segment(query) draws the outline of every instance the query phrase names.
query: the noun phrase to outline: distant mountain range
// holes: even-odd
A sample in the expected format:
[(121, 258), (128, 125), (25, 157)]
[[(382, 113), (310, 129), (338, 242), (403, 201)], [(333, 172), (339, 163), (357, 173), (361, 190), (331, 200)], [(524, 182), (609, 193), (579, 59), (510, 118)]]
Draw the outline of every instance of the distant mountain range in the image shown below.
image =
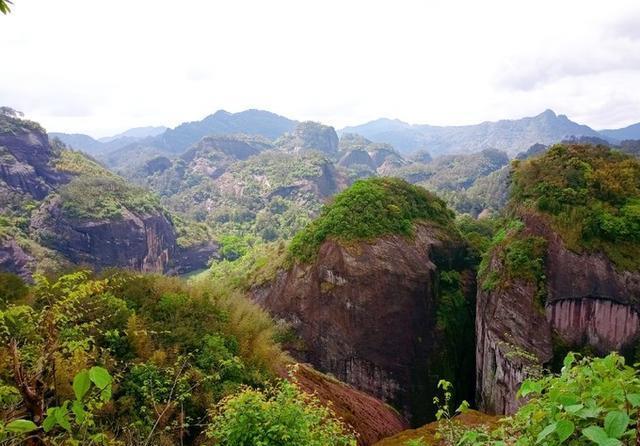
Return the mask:
[(156, 127), (143, 127), (133, 128), (119, 134), (108, 137), (96, 139), (90, 136), (83, 134), (50, 133), (50, 137), (56, 137), (69, 146), (95, 156), (101, 156), (146, 138), (156, 136), (166, 131), (169, 128), (162, 126)]
[(270, 112), (252, 109), (237, 113), (231, 113), (221, 110), (198, 121), (184, 123), (173, 129), (162, 127), (144, 127), (131, 129), (113, 137), (97, 140), (87, 135), (79, 134), (51, 133), (51, 136), (59, 138), (63, 142), (73, 148), (84, 151), (92, 155), (107, 159), (110, 164), (116, 164), (130, 152), (134, 152), (137, 157), (140, 153), (151, 154), (157, 154), (178, 155), (183, 153), (191, 146), (206, 136), (228, 134), (244, 134), (264, 137), (270, 140), (274, 140), (295, 128), (298, 122)]
[(156, 136), (168, 130), (168, 128), (164, 126), (148, 126), (144, 127), (140, 127), (129, 129), (122, 133), (109, 137), (99, 138), (99, 142), (108, 143), (115, 140), (123, 138), (145, 138), (151, 136)]
[(604, 138), (621, 141), (628, 140), (640, 140), (640, 123), (636, 123), (627, 127), (619, 129), (611, 129), (601, 130), (600, 133)]
[[(412, 124), (403, 121), (383, 118), (363, 124), (342, 129), (338, 134), (349, 133), (361, 135), (374, 142), (389, 144), (404, 155), (427, 150), (432, 156), (462, 153), (472, 153), (487, 149), (502, 150), (513, 156), (535, 144), (550, 144), (572, 138), (601, 138), (611, 142), (640, 138), (640, 123), (625, 128), (597, 131), (587, 126), (571, 121), (566, 115), (557, 115), (553, 110), (547, 110), (539, 115), (512, 120), (489, 121), (474, 125), (454, 126), (439, 126)], [(161, 127), (145, 127), (132, 129), (115, 136), (98, 140), (82, 134), (51, 133), (70, 146), (106, 160), (113, 166), (133, 154), (138, 158), (159, 155), (178, 155), (183, 153), (191, 146), (205, 136), (227, 134), (244, 134), (263, 137), (273, 141), (294, 129), (299, 122), (267, 111), (252, 109), (237, 113), (231, 113), (221, 110), (198, 121), (186, 122), (172, 129)]]
[(600, 133), (585, 125), (581, 125), (570, 120), (564, 115), (557, 115), (550, 109), (536, 116), (512, 120), (502, 120), (494, 122), (484, 122), (476, 125), (450, 126), (412, 125), (399, 120), (379, 119), (365, 124), (344, 128), (342, 132), (357, 133), (373, 141), (391, 144), (399, 151), (404, 154), (426, 149), (433, 155), (476, 152), (489, 148), (503, 150), (513, 156), (536, 143), (549, 144), (574, 136), (603, 137)]

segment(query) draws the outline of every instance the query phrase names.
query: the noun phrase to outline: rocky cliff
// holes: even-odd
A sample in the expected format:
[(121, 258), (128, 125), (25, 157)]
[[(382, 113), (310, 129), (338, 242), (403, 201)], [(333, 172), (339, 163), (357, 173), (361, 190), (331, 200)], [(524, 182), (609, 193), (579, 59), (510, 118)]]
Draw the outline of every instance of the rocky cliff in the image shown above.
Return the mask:
[[(446, 345), (445, 332), (447, 330), (441, 276), (445, 270), (466, 274), (466, 248), (462, 242), (427, 224), (419, 224), (413, 237), (389, 235), (372, 241), (346, 245), (330, 240), (323, 243), (315, 261), (309, 264), (298, 264), (282, 274), (269, 286), (254, 290), (254, 298), (275, 316), (289, 322), (302, 340), (302, 345), (289, 346), (295, 356), (355, 387), (390, 403), (415, 423), (420, 423), (432, 416), (431, 400), (438, 378), (469, 382), (473, 372), (472, 350), (473, 338), (472, 329), (457, 334), (454, 343), (458, 350), (459, 356), (443, 357), (442, 351), (455, 351)], [(470, 283), (460, 284), (462, 300), (472, 302), (475, 287), (472, 279)], [(458, 317), (472, 319), (472, 312), (465, 314), (464, 304)]]
[[(142, 271), (177, 272), (205, 267), (208, 259), (216, 253), (216, 244), (204, 241), (189, 248), (179, 248), (177, 231), (172, 221), (160, 207), (147, 203), (146, 192), (133, 188), (89, 159), (50, 142), (44, 130), (38, 124), (15, 117), (2, 115), (0, 121), (0, 206), (5, 217), (0, 232), (0, 268), (28, 278), (37, 268), (54, 270), (68, 263), (85, 265), (100, 269), (110, 267), (127, 267)], [(91, 211), (76, 215), (78, 206)], [(44, 262), (43, 255), (47, 255), (51, 261)]]
[(524, 378), (539, 373), (542, 367), (558, 370), (566, 353), (571, 350), (592, 354), (605, 354), (613, 350), (619, 350), (635, 363), (640, 332), (640, 241), (637, 230), (640, 220), (637, 208), (640, 197), (640, 163), (634, 158), (603, 146), (562, 143), (539, 154), (512, 164), (511, 198), (508, 207), (513, 219), (501, 230), (481, 268), (479, 292), (477, 302), (477, 394), (480, 407), (494, 413), (512, 413), (517, 407), (516, 391)]
[[(478, 294), (476, 327), (477, 333), (477, 399), (481, 408), (491, 413), (513, 413), (521, 403), (516, 397), (517, 390), (526, 377), (537, 374), (541, 367), (557, 368), (565, 354), (570, 350), (606, 354), (614, 349), (633, 356), (640, 334), (640, 272), (619, 270), (603, 253), (578, 253), (568, 249), (560, 236), (550, 228), (548, 221), (541, 215), (530, 213), (522, 215), (526, 234), (546, 240), (543, 282), (538, 284), (522, 280), (514, 281), (489, 291), (481, 289)], [(489, 270), (499, 272), (505, 268), (494, 251)]]

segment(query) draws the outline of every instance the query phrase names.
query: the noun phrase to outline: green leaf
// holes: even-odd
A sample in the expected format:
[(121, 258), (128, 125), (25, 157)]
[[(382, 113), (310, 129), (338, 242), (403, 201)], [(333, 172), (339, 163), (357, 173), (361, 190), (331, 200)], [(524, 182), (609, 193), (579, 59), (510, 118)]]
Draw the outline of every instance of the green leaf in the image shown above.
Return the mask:
[(575, 431), (575, 427), (574, 423), (569, 420), (561, 420), (557, 422), (556, 430), (555, 431), (559, 438), (559, 442), (562, 443), (570, 437)]
[(58, 424), (63, 428), (68, 431), (72, 430), (71, 429), (71, 426), (67, 416), (67, 413), (65, 409), (61, 407), (57, 407), (55, 411), (55, 416), (57, 423)]
[(82, 424), (84, 421), (86, 414), (86, 413), (82, 404), (78, 401), (73, 401), (71, 409), (75, 416), (78, 423), (78, 424)]
[(112, 390), (110, 385), (109, 385), (102, 390), (100, 394), (100, 399), (102, 402), (106, 402), (110, 400), (112, 395)]
[(538, 434), (537, 438), (536, 443), (540, 443), (543, 440), (550, 434), (556, 430), (557, 424), (558, 423), (553, 423), (548, 425)]
[(565, 411), (571, 414), (574, 414), (583, 409), (584, 405), (582, 404), (577, 404), (575, 405), (571, 405), (564, 407)]
[(518, 392), (518, 396), (522, 397), (526, 397), (528, 395), (532, 393), (539, 393), (540, 391), (540, 387), (538, 383), (532, 380), (526, 379), (528, 380), (523, 381), (523, 382)]
[(563, 361), (563, 367), (567, 369), (571, 367), (571, 366), (575, 361), (575, 353), (571, 352), (569, 352)]
[(640, 406), (640, 394), (634, 393), (636, 394), (629, 394), (627, 395), (627, 399), (631, 404), (633, 407), (637, 407)]
[(562, 394), (557, 397), (557, 401), (564, 406), (570, 406), (575, 405), (579, 403), (579, 399), (576, 395), (570, 394)]
[(73, 389), (77, 400), (80, 401), (85, 396), (91, 385), (91, 381), (89, 376), (89, 372), (87, 370), (83, 370), (77, 374), (74, 378), (73, 383)]
[(44, 420), (42, 425), (45, 432), (49, 432), (50, 431), (56, 426), (57, 422), (55, 415), (55, 411), (51, 411), (51, 408), (48, 412), (48, 415)]
[(91, 380), (99, 389), (103, 389), (112, 382), (112, 378), (107, 370), (103, 368), (98, 366), (93, 366), (89, 371), (89, 376)]
[(21, 434), (31, 432), (38, 429), (38, 426), (34, 422), (30, 420), (18, 419), (13, 421), (6, 425), (6, 430), (13, 433), (19, 433)]
[(597, 418), (600, 412), (600, 409), (596, 407), (585, 407), (577, 412), (576, 415), (581, 418), (585, 419), (590, 418)]
[(582, 434), (590, 440), (596, 443), (601, 446), (605, 446), (608, 443), (609, 437), (605, 430), (599, 426), (590, 426), (582, 430)]
[(629, 416), (625, 413), (621, 411), (611, 411), (605, 418), (604, 425), (604, 429), (607, 434), (610, 438), (614, 438), (619, 439), (626, 431), (629, 424), (630, 420)]

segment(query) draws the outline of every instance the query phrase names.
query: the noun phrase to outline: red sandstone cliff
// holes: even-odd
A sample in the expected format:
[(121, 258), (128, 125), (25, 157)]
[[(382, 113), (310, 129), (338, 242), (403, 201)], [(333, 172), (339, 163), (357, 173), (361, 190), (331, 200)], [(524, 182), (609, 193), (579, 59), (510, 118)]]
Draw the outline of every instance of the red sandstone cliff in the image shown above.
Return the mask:
[[(460, 334), (453, 342), (470, 346), (469, 351), (450, 361), (442, 356), (446, 340), (437, 320), (439, 280), (439, 272), (451, 270), (466, 272), (466, 247), (460, 239), (425, 225), (418, 225), (413, 238), (387, 236), (368, 243), (355, 243), (348, 246), (330, 240), (323, 243), (315, 261), (309, 264), (298, 264), (282, 274), (269, 287), (253, 290), (254, 299), (271, 312), (272, 316), (288, 321), (302, 340), (303, 346), (291, 346), (293, 355), (302, 361), (308, 362), (321, 371), (331, 373), (339, 379), (391, 404), (417, 424), (432, 417), (431, 399), (438, 379), (445, 377), (470, 384), (473, 376), (473, 330)], [(473, 317), (474, 284), (472, 279), (466, 289), (470, 307), (469, 318)]]
[[(568, 250), (559, 235), (552, 230), (544, 218), (536, 214), (525, 214), (523, 218), (526, 234), (544, 237), (547, 242), (545, 262), (545, 287), (546, 297), (543, 308), (536, 298), (535, 285), (520, 281), (489, 292), (478, 290), (476, 327), (477, 335), (476, 361), (477, 365), (477, 402), (482, 409), (492, 413), (513, 413), (521, 403), (516, 400), (516, 393), (522, 381), (534, 370), (560, 362), (559, 356), (571, 349), (576, 350), (586, 349), (601, 354), (616, 350), (624, 352), (633, 349), (640, 335), (640, 318), (638, 313), (640, 300), (640, 272), (620, 271), (602, 253), (578, 253)], [(494, 256), (489, 269), (500, 272), (502, 267)]]

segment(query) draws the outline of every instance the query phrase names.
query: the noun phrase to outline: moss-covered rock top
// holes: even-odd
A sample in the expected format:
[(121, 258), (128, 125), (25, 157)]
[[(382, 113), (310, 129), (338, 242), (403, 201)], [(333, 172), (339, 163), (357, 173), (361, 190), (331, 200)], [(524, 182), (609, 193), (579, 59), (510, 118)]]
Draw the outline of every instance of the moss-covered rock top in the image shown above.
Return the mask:
[(538, 212), (548, 217), (554, 230), (558, 232), (568, 247), (577, 252), (603, 252), (621, 269), (640, 270), (640, 161), (623, 153), (601, 146), (559, 144), (541, 156), (524, 161), (516, 161), (513, 166), (511, 206), (517, 209)]
[(422, 220), (431, 222), (444, 227), (454, 225), (454, 214), (441, 199), (424, 189), (397, 178), (370, 178), (355, 182), (352, 186), (334, 197), (333, 201), (324, 207), (319, 217), (294, 237), (290, 245), (290, 254), (298, 260), (309, 261), (315, 256), (322, 242), (330, 238), (345, 241), (372, 239), (387, 234), (411, 235), (416, 221)]

